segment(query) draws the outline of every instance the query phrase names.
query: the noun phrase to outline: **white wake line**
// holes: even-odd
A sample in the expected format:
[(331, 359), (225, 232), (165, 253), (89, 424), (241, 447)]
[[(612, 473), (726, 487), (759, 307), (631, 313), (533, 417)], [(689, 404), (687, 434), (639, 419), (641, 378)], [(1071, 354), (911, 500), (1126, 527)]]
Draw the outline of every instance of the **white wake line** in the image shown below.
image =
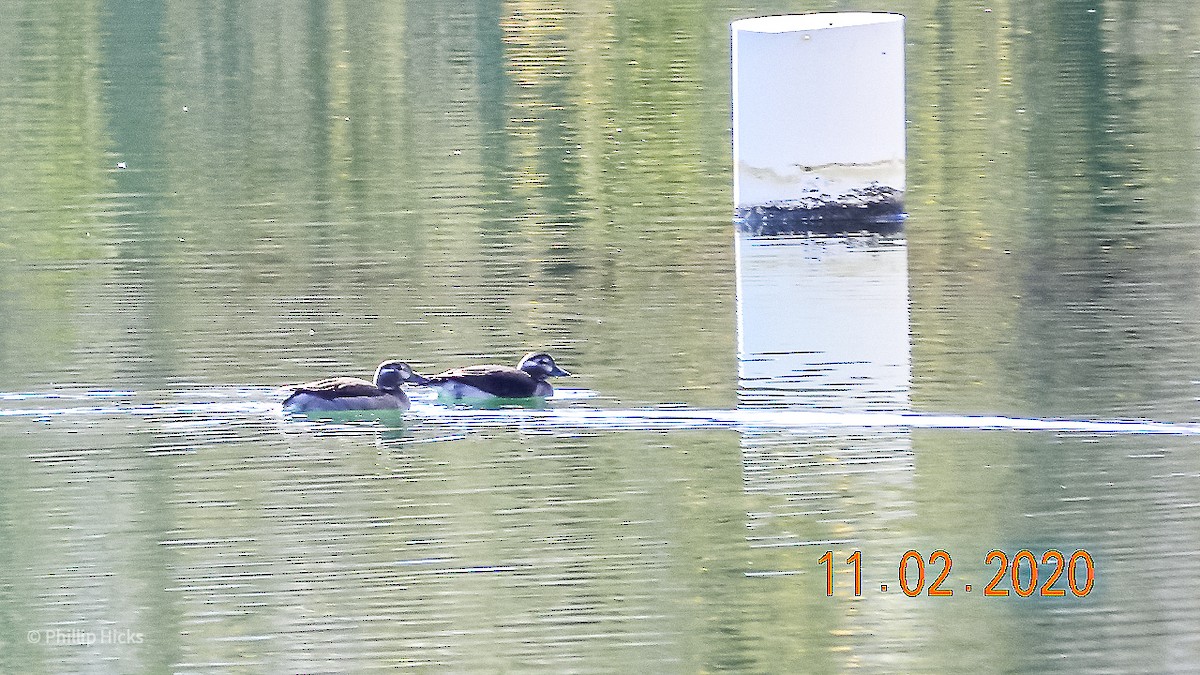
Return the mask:
[[(1181, 436), (1200, 435), (1200, 424), (1178, 423), (1148, 420), (1089, 420), (900, 412), (828, 412), (797, 410), (728, 410), (676, 408), (668, 409), (639, 408), (625, 409), (581, 408), (504, 408), (496, 410), (445, 407), (421, 401), (403, 416), (407, 419), (495, 427), (512, 426), (550, 430), (568, 428), (623, 430), (726, 429), (741, 431), (766, 430), (847, 429), (935, 429), (1174, 435)], [(221, 402), (178, 404), (147, 404), (128, 406), (87, 406), (50, 409), (0, 409), (0, 417), (44, 418), (80, 416), (188, 417), (201, 416), (211, 423), (221, 423), (235, 417), (266, 417), (282, 415), (279, 404), (265, 401)]]
[(525, 422), (532, 422), (544, 427), (611, 428), (633, 429), (657, 424), (673, 428), (793, 429), (816, 428), (895, 428), (1075, 432), (1138, 434), (1200, 435), (1200, 425), (1142, 420), (1088, 420), (1017, 418), (997, 416), (951, 415), (916, 413), (783, 411), (775, 410), (598, 409), (518, 409), (484, 410), (436, 408), (431, 414), (421, 415), (422, 410), (414, 410), (415, 415), (433, 420), (449, 418), (496, 426)]

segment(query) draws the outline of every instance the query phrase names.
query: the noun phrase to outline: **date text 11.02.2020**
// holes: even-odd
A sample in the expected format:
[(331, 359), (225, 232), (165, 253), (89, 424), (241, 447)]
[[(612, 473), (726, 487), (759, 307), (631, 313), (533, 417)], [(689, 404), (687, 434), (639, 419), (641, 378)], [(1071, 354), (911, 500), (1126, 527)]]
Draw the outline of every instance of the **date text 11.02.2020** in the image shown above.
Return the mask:
[[(999, 568), (981, 593), (986, 597), (1010, 596), (1010, 591), (1020, 597), (1040, 596), (1045, 597), (1086, 596), (1091, 592), (1095, 579), (1095, 566), (1091, 555), (1085, 550), (1077, 550), (1068, 557), (1056, 549), (1045, 550), (1040, 557), (1041, 569), (1039, 573), (1039, 556), (1026, 548), (1011, 556), (1001, 550), (989, 551), (984, 559), (986, 565), (998, 564)], [(953, 563), (949, 553), (940, 549), (932, 552), (927, 559), (917, 550), (905, 551), (898, 564), (898, 584), (901, 591), (910, 598), (923, 594), (936, 597), (953, 596), (955, 589), (950, 586), (950, 576)], [(845, 560), (853, 575), (853, 591), (855, 596), (862, 595), (862, 556), (860, 551), (853, 551)], [(826, 551), (817, 561), (826, 567), (826, 596), (834, 596), (835, 561), (833, 551)], [(962, 592), (972, 593), (973, 584), (962, 585)], [(888, 584), (881, 584), (880, 592), (888, 592)]]

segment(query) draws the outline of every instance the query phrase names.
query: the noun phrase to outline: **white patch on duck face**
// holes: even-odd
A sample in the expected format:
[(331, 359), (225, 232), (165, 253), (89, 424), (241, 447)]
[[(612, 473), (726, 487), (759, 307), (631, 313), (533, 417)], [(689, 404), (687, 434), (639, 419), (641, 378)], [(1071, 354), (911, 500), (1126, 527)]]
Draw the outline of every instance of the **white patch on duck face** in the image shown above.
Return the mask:
[(518, 367), (522, 370), (539, 379), (562, 375), (569, 375), (570, 373), (560, 368), (549, 354), (541, 353), (535, 354), (527, 355), (520, 363)]
[(551, 359), (547, 354), (539, 354), (527, 359), (524, 363), (543, 368), (548, 366)]
[(389, 390), (399, 389), (401, 384), (412, 379), (413, 374), (410, 367), (406, 363), (395, 361), (382, 363), (377, 369), (374, 380), (375, 384), (382, 389)]

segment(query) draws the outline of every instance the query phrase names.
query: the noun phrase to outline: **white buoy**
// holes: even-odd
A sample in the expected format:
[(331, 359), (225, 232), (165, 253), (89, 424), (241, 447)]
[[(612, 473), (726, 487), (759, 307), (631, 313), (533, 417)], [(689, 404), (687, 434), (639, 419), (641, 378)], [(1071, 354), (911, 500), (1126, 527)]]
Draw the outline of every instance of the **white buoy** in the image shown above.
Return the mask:
[(900, 14), (850, 12), (761, 17), (732, 22), (734, 197), (739, 228), (758, 235), (796, 232), (899, 231), (902, 220), (905, 177), (904, 56), (904, 17)]

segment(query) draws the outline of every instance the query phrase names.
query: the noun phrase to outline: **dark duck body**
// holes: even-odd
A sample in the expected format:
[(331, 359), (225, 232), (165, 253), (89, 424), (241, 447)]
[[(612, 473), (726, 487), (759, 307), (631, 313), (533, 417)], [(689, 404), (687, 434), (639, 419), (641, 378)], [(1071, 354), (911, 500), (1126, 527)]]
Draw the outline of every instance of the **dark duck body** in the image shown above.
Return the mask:
[(359, 378), (349, 377), (335, 377), (309, 382), (292, 387), (292, 392), (283, 403), (285, 412), (298, 413), (322, 411), (385, 410), (390, 409), (407, 410), (411, 403), (400, 386), (407, 381), (419, 382), (422, 378), (414, 374), (408, 365), (399, 361), (386, 361), (377, 368), (373, 383)]
[(554, 376), (566, 376), (571, 374), (557, 366), (549, 355), (544, 353), (529, 353), (514, 367), (498, 365), (475, 365), (451, 369), (425, 379), (425, 384), (437, 390), (440, 397), (457, 401), (468, 400), (525, 399), (550, 397), (553, 393), (553, 388), (545, 379)]

